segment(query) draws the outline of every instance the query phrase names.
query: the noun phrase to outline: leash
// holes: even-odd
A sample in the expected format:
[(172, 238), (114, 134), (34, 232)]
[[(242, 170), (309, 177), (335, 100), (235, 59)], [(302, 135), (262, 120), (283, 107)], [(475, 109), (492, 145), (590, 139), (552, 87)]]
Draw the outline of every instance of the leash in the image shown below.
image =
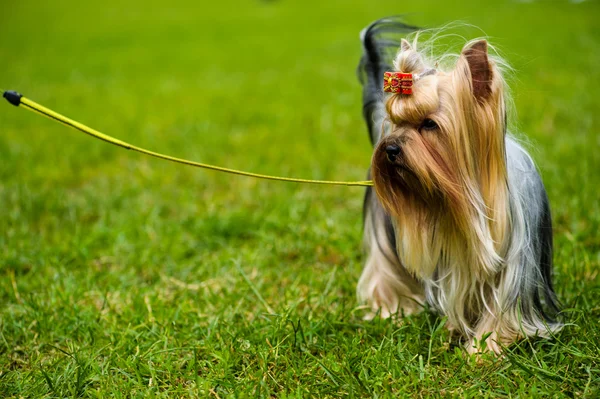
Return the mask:
[(28, 110), (39, 114), (96, 138), (117, 146), (157, 158), (177, 163), (221, 172), (239, 175), (269, 180), (300, 183), (327, 185), (358, 186), (373, 186), (372, 181), (339, 181), (315, 180), (274, 176), (254, 173), (227, 168), (188, 160), (167, 155), (141, 148), (115, 138), (100, 132), (74, 120), (68, 118), (25, 97), (19, 93), (12, 91), (4, 91), (3, 96), (9, 103), (18, 107), (21, 106)]

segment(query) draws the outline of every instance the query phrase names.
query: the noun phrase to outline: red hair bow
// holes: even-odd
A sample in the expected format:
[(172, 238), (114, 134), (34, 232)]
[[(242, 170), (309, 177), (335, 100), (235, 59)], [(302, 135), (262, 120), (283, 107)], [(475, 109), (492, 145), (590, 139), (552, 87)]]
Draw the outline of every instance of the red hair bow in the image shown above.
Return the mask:
[(396, 93), (407, 94), (412, 94), (413, 79), (413, 75), (411, 73), (391, 72), (384, 72), (384, 82), (383, 86), (384, 92)]

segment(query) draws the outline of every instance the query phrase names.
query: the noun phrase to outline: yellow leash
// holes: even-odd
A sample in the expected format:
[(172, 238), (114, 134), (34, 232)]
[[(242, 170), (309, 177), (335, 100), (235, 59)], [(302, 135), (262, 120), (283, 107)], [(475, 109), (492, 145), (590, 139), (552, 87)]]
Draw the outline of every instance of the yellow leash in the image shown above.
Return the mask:
[(130, 144), (107, 135), (66, 117), (31, 100), (14, 91), (4, 91), (3, 96), (7, 101), (16, 106), (20, 106), (80, 131), (96, 138), (126, 149), (136, 151), (154, 157), (178, 163), (211, 170), (263, 179), (290, 182), (329, 185), (358, 186), (373, 186), (372, 181), (338, 181), (316, 180), (282, 177), (259, 174), (232, 169), (188, 160), (174, 157), (155, 152), (139, 147)]

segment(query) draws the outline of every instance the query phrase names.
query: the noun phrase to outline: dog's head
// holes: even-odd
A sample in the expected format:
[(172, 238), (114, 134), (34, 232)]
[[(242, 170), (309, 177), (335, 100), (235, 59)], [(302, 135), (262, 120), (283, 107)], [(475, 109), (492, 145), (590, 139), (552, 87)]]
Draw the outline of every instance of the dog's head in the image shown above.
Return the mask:
[(435, 65), (428, 65), (417, 49), (404, 39), (394, 65), (397, 71), (413, 74), (412, 94), (393, 94), (387, 99), (386, 108), (390, 128), (377, 145), (372, 160), (372, 174), (377, 195), (387, 212), (398, 220), (409, 214), (417, 213), (438, 218), (451, 217), (452, 224), (467, 231), (474, 217), (483, 215), (495, 219), (501, 207), (495, 203), (505, 201), (506, 175), (504, 136), (505, 132), (505, 114), (503, 94), (503, 80), (499, 69), (488, 55), (488, 46), (485, 40), (471, 42), (464, 47), (455, 66), (447, 71), (436, 69)]

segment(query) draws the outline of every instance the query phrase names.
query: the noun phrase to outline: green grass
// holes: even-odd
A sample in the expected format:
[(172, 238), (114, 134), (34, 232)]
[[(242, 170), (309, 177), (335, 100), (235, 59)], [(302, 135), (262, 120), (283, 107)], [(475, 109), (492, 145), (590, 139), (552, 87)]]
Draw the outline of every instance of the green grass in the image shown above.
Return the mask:
[(370, 148), (361, 115), (361, 93), (354, 71), (360, 52), (357, 32), (370, 21), (389, 14), (410, 13), (412, 22), (433, 26), (459, 19), (482, 27), (517, 70), (513, 86), (520, 127), (528, 139), (549, 191), (555, 223), (555, 283), (569, 325), (553, 340), (528, 340), (512, 345), (504, 358), (467, 359), (434, 314), (424, 313), (398, 324), (388, 321), (364, 322), (353, 292), (361, 270), (361, 211), (363, 188), (309, 186), (253, 180), (174, 165), (116, 148), (4, 103), (0, 108), (0, 397), (440, 397), (598, 397), (600, 384), (600, 143), (599, 139), (600, 39), (598, 2), (470, 2), (457, 7), (448, 2), (341, 1), (290, 1), (200, 2), (108, 1), (2, 2), (0, 6), (0, 88), (20, 90), (31, 98), (119, 138), (169, 154), (257, 172), (312, 178), (362, 180), (370, 160)]

